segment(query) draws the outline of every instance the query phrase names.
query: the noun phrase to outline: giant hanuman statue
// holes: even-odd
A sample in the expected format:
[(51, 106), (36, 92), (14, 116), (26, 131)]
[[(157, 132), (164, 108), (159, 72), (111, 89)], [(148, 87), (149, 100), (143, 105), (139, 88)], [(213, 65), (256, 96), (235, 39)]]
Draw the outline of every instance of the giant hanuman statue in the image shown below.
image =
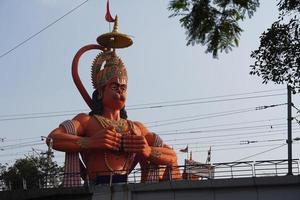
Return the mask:
[[(60, 151), (66, 152), (64, 185), (65, 187), (78, 186), (81, 178), (91, 184), (102, 184), (126, 182), (129, 174), (139, 162), (142, 170), (142, 176), (141, 181), (158, 181), (167, 177), (179, 178), (180, 174), (176, 167), (177, 163), (177, 158), (174, 150), (164, 143), (158, 135), (150, 131), (140, 122), (128, 120), (125, 105), (127, 97), (127, 85), (128, 81), (127, 72), (124, 64), (116, 54), (116, 49), (128, 47), (133, 43), (130, 37), (124, 34), (118, 32), (118, 20), (116, 15), (113, 31), (99, 36), (97, 39), (98, 44), (88, 45), (80, 49), (74, 57), (72, 67), (72, 73), (74, 81), (81, 94), (91, 109), (89, 114), (81, 113), (77, 115), (71, 120), (66, 120), (50, 133), (47, 140), (47, 144)], [(79, 78), (77, 70), (79, 58), (85, 52), (92, 49), (98, 49), (102, 52), (97, 55), (92, 65), (92, 83), (95, 90), (91, 98), (83, 86)], [(160, 166), (165, 166), (164, 174), (157, 168)]]

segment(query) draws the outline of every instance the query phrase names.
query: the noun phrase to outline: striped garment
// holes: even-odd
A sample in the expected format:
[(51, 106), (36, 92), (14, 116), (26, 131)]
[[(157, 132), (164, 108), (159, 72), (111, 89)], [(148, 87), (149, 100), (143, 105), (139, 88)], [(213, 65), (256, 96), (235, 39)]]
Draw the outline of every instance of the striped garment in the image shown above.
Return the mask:
[[(149, 169), (145, 182), (158, 182), (160, 177), (160, 166), (150, 162), (149, 167), (148, 165)], [(153, 147), (163, 147), (163, 143), (162, 139), (157, 135), (158, 134), (152, 133), (153, 134), (155, 138), (154, 140)]]
[[(78, 187), (82, 185), (81, 183), (80, 170), (80, 164), (79, 153), (77, 152), (66, 152), (65, 155), (65, 166), (63, 182), (63, 187)], [(66, 131), (69, 134), (76, 135), (76, 132), (75, 127), (72, 121), (71, 120), (67, 120), (60, 124), (60, 127), (63, 127)]]

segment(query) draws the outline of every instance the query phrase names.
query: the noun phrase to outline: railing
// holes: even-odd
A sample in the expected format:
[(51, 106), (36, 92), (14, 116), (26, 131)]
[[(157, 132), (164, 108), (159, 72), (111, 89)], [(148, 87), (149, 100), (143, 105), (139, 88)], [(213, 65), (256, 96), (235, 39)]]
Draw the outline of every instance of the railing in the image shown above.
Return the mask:
[[(227, 163), (215, 163), (211, 165), (202, 164), (198, 165), (194, 165), (176, 166), (178, 170), (174, 170), (164, 167), (160, 168), (160, 172), (165, 172), (169, 175), (165, 176), (161, 173), (160, 173), (158, 181), (163, 181), (192, 180), (217, 179), (229, 179), (249, 177), (281, 176), (287, 175), (288, 171), (288, 160), (264, 160), (262, 161), (229, 162)], [(30, 180), (22, 179), (12, 182), (5, 182), (0, 179), (0, 191), (15, 190), (23, 190), (37, 188), (59, 188), (66, 187), (65, 182), (72, 181), (75, 177), (79, 180), (72, 185), (67, 186), (70, 187), (89, 187), (91, 183), (90, 181), (84, 181), (80, 178), (80, 174), (68, 174), (61, 173), (57, 174), (44, 175), (43, 177), (30, 177)], [(141, 183), (141, 169), (135, 169), (129, 174), (125, 184)], [(293, 175), (299, 175), (299, 159), (294, 159), (292, 162), (292, 169)], [(116, 175), (111, 173), (109, 184), (112, 184), (112, 177)]]
[[(215, 179), (224, 178), (236, 178), (251, 177), (274, 176), (282, 176), (287, 175), (288, 171), (288, 160), (265, 160), (261, 161), (252, 161), (238, 162), (220, 163), (216, 163), (214, 164), (215, 168)], [(299, 159), (296, 159), (292, 160), (292, 170), (294, 175), (299, 175)]]
[[(254, 164), (254, 175), (255, 177), (264, 176), (283, 176), (287, 174), (288, 172), (287, 165), (288, 167), (288, 161), (286, 160), (266, 160), (264, 161), (256, 161)], [(294, 175), (299, 175), (299, 161), (298, 159), (294, 159), (293, 161), (292, 159), (292, 171)]]

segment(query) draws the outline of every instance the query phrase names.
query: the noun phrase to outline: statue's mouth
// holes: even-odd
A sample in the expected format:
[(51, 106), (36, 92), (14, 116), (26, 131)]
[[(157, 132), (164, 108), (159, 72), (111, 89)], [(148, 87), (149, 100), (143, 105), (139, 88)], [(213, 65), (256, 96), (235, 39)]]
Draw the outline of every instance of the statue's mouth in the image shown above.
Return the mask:
[(126, 99), (124, 95), (120, 95), (120, 99), (121, 101), (125, 101)]
[(126, 99), (124, 95), (119, 93), (115, 93), (114, 95), (114, 99), (120, 101), (125, 101)]

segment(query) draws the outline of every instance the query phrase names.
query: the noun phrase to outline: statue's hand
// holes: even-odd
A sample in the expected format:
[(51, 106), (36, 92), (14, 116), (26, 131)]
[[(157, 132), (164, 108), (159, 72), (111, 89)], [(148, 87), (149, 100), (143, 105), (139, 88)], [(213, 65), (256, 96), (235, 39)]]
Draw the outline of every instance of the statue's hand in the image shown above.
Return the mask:
[(103, 129), (93, 135), (94, 136), (89, 137), (89, 145), (91, 149), (92, 149), (113, 150), (118, 151), (120, 147), (121, 135), (120, 133), (117, 133), (113, 127), (110, 127)]
[(127, 152), (136, 153), (141, 155), (146, 158), (147, 158), (150, 156), (151, 152), (151, 147), (149, 146), (147, 141), (145, 137), (140, 135), (126, 135), (122, 137), (124, 138), (123, 139), (124, 151)]

